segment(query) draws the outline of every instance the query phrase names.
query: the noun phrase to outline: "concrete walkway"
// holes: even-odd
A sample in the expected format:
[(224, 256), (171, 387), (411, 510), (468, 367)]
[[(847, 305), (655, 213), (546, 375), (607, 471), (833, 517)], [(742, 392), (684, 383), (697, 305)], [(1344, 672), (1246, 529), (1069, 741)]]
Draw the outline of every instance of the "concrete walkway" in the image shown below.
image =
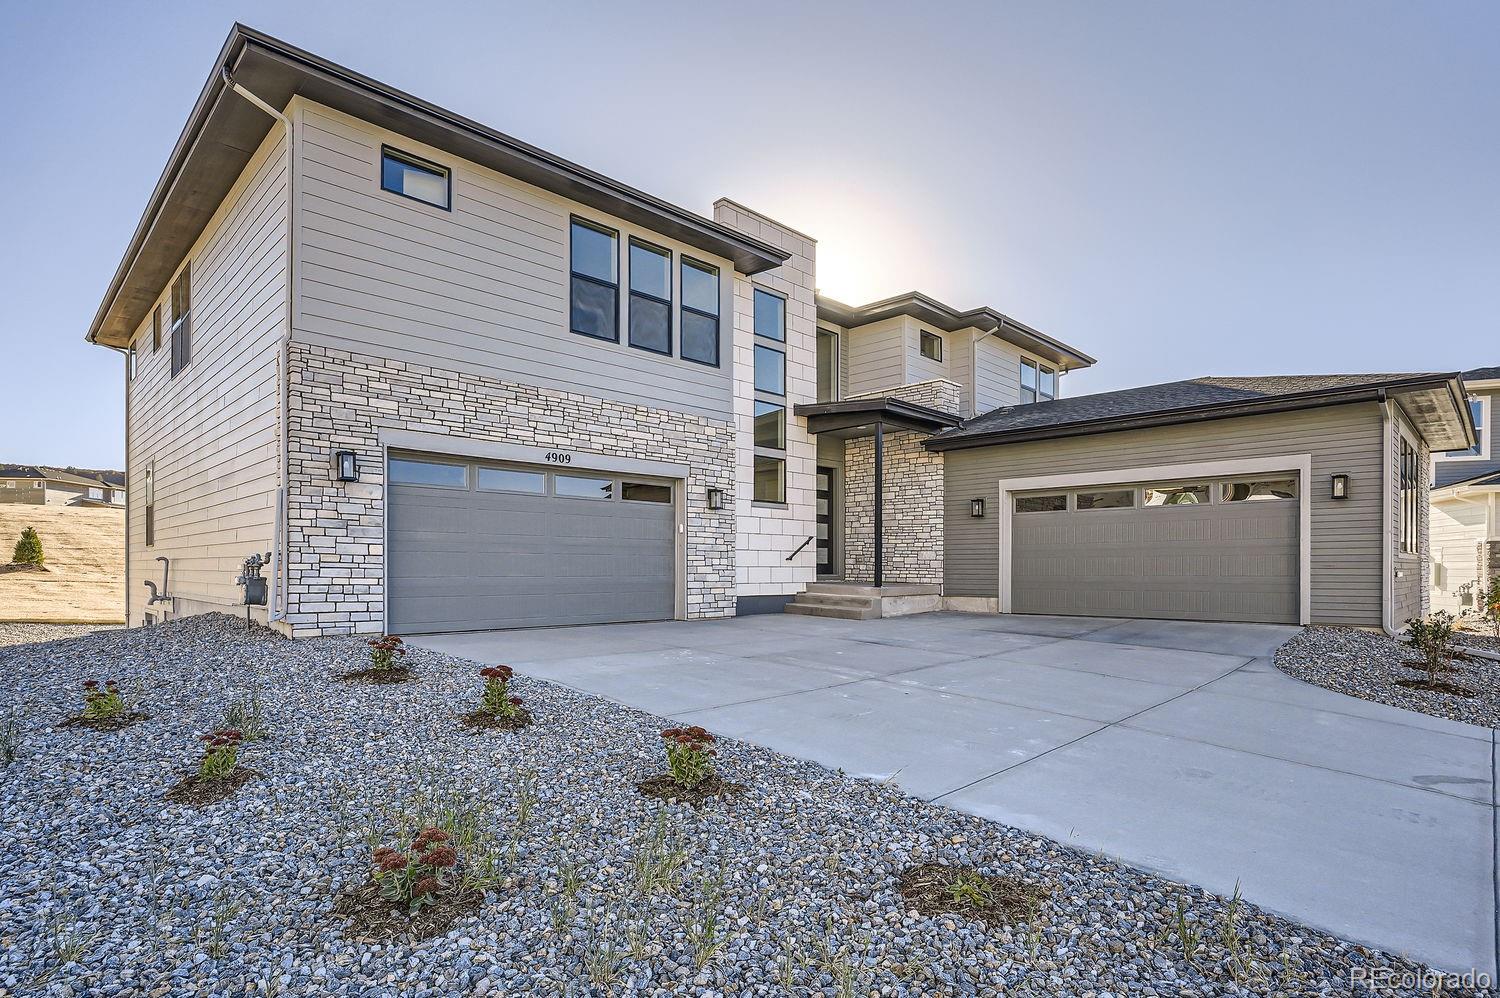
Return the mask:
[(1495, 732), (1370, 703), (1304, 684), (1278, 672), (1266, 657), (1297, 628), (1101, 619), (931, 614), (867, 622), (771, 615), (719, 620), (427, 636), (410, 642), (543, 678), (873, 779), (892, 780), (914, 795), (1049, 836), (1226, 895), (1240, 882), (1244, 895), (1261, 906), (1339, 935), (1452, 970), (1497, 970)]

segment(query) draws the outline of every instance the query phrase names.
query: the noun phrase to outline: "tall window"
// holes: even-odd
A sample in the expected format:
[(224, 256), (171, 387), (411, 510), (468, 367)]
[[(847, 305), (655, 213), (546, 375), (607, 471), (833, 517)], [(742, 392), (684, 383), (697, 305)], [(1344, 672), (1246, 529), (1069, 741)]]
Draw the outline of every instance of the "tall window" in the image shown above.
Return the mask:
[(171, 344), (170, 373), (173, 378), (190, 364), (192, 352), (191, 329), (191, 291), (190, 264), (185, 264), (171, 290), (171, 320), (170, 336)]
[(382, 189), (447, 210), (451, 208), (451, 174), (447, 169), (410, 155), (388, 148), (382, 148), (381, 181)]
[(144, 522), (145, 544), (151, 547), (154, 543), (154, 463), (148, 463), (145, 471), (144, 490)]
[(754, 382), (755, 392), (753, 501), (780, 503), (786, 502), (786, 468), (785, 447), (786, 425), (786, 352), (785, 299), (760, 289), (754, 289)]
[(669, 355), (672, 351), (671, 314), (672, 310), (671, 269), (671, 256), (669, 251), (632, 239), (630, 243), (629, 270), (629, 342), (631, 346)]
[(618, 234), (613, 230), (574, 219), (571, 225), (571, 284), (570, 323), (572, 332), (618, 342)]
[(154, 309), (152, 315), (152, 350), (153, 354), (159, 351), (161, 346), (162, 323), (161, 308), (158, 304)]
[(840, 344), (838, 332), (819, 328), (817, 335), (817, 402), (830, 402), (839, 400), (839, 380)]
[(1402, 553), (1415, 554), (1420, 551), (1420, 519), (1421, 473), (1417, 451), (1406, 438), (1402, 436), (1400, 450), (1401, 529), (1400, 534), (1400, 549)]
[(1024, 404), (1055, 399), (1057, 395), (1057, 370), (1045, 364), (1023, 358), (1020, 365), (1020, 401)]
[(681, 262), (681, 356), (685, 359), (716, 366), (719, 364), (719, 273), (717, 268), (684, 257)]
[(1486, 438), (1487, 432), (1488, 401), (1480, 396), (1468, 399), (1469, 411), (1476, 429), (1475, 444), (1468, 449), (1444, 452), (1438, 455), (1439, 459), (1458, 459), (1484, 457), (1489, 455)]

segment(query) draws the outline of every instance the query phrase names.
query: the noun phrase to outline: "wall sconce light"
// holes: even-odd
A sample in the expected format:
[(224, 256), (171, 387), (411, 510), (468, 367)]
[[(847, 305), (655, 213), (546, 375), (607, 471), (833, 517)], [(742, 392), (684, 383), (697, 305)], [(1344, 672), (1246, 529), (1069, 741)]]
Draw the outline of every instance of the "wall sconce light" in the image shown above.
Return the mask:
[(975, 518), (982, 518), (985, 514), (985, 498), (975, 498), (971, 500), (971, 516)]
[(710, 488), (706, 489), (707, 504), (709, 509), (714, 510), (719, 510), (723, 508), (723, 490), (718, 488)]
[(356, 452), (349, 450), (340, 450), (333, 453), (332, 469), (334, 480), (341, 482), (358, 482), (359, 478)]
[(1346, 474), (1335, 474), (1331, 476), (1331, 497), (1336, 500), (1345, 500), (1349, 498), (1348, 486), (1350, 477)]

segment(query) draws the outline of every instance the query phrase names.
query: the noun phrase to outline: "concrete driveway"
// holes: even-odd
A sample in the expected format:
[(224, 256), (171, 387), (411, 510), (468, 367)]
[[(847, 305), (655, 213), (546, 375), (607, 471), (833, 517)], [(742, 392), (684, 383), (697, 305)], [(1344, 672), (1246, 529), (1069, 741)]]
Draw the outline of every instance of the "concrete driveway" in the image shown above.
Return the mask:
[(914, 795), (1055, 838), (1227, 895), (1239, 881), (1247, 898), (1262, 906), (1353, 940), (1414, 957), (1446, 970), (1497, 969), (1495, 740), (1493, 731), (1377, 705), (1303, 684), (1277, 671), (1266, 656), (1298, 629), (1274, 626), (950, 614), (866, 621), (768, 615), (716, 621), (634, 624), (416, 637), (410, 642), (537, 676), (876, 780), (892, 780)]

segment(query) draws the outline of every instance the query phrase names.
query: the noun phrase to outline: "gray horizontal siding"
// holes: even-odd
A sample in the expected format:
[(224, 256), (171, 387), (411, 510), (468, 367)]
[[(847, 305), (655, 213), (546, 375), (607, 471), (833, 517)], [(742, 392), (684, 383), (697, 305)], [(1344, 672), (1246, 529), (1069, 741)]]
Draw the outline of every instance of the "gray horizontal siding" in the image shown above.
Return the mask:
[[(313, 104), (299, 111), (298, 306), (294, 335), (297, 340), (349, 351), (726, 420), (732, 415), (730, 270), (721, 270), (721, 367), (713, 368), (571, 333), (568, 314), (568, 225), (573, 206), (567, 201), (452, 157), (433, 158), (453, 170), (451, 213), (380, 191), (378, 172), (381, 143), (424, 155), (424, 149), (372, 126)], [(624, 261), (629, 238), (621, 232), (621, 297), (626, 297)], [(647, 235), (654, 242), (674, 249), (674, 277), (681, 250), (668, 239)], [(680, 348), (680, 324), (674, 315), (674, 349)], [(578, 214), (612, 224), (596, 212), (579, 209)]]
[(897, 318), (850, 329), (846, 334), (848, 345), (848, 362), (847, 397), (874, 391), (900, 386), (905, 383), (905, 343), (903, 319)]
[[(970, 499), (983, 496), (993, 505), (1000, 479), (1308, 453), (1312, 455), (1312, 617), (1315, 622), (1378, 627), (1381, 622), (1382, 538), (1381, 499), (1388, 491), (1382, 481), (1380, 410), (1374, 403), (1158, 428), (945, 452), (945, 594), (956, 596), (998, 596), (999, 512), (977, 519), (969, 515)], [(1351, 499), (1339, 503), (1328, 498), (1329, 475), (1346, 472), (1351, 478)]]

